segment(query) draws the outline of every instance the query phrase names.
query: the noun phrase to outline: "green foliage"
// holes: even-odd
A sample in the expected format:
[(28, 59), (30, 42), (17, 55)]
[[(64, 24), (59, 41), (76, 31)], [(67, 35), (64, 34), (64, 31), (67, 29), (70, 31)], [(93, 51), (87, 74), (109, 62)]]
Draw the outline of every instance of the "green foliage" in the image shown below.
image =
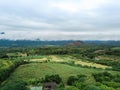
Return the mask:
[(1, 87), (0, 90), (26, 90), (26, 86), (25, 88), (26, 85), (27, 84), (22, 81), (13, 81), (15, 82), (10, 82), (6, 83), (6, 85)]
[(87, 88), (86, 86), (84, 90), (101, 90), (98, 86), (92, 85), (88, 85)]
[(64, 90), (65, 86), (63, 82), (61, 82), (58, 86), (58, 90)]
[(82, 90), (89, 84), (84, 82), (78, 82), (78, 81), (74, 83), (74, 86), (78, 88), (80, 90)]
[(23, 60), (0, 60), (0, 84), (7, 78), (8, 78), (11, 73), (20, 65), (26, 62), (22, 61)]
[(27, 80), (27, 84), (30, 85), (37, 85), (41, 84), (42, 80), (40, 79), (30, 78), (32, 79)]
[(45, 77), (42, 82), (57, 82), (55, 83), (60, 84), (62, 81), (61, 77), (57, 74), (55, 75), (45, 75)]
[(95, 74), (92, 75), (94, 76), (96, 81), (99, 82), (106, 81), (110, 81), (113, 76), (112, 77), (111, 73), (105, 72), (101, 73)]
[(83, 75), (79, 75), (75, 76), (70, 76), (67, 81), (67, 84), (70, 85), (75, 85), (77, 83), (81, 82), (85, 82), (87, 78), (87, 76)]
[(103, 84), (109, 86), (107, 87), (119, 88), (120, 86), (120, 81), (119, 83), (117, 82), (112, 81), (108, 82), (104, 81)]
[(113, 74), (106, 72), (101, 73), (93, 74), (94, 77), (96, 81), (108, 86), (109, 87), (115, 88), (119, 88), (120, 86), (119, 77), (120, 77), (117, 73), (117, 75), (111, 75)]
[[(116, 47), (100, 46), (89, 46), (87, 47), (34, 47), (14, 48), (10, 48), (0, 49), (0, 58), (3, 59), (3, 58), (6, 60), (0, 60), (0, 83), (1, 83), (6, 80), (9, 76), (11, 77), (6, 81), (5, 85), (0, 90), (24, 90), (24, 88), (25, 84), (21, 82), (17, 82), (13, 80), (22, 80), (28, 84), (26, 85), (40, 85), (42, 81), (43, 82), (55, 82), (59, 84), (59, 90), (119, 90), (120, 88), (120, 75), (115, 73), (119, 73), (120, 69), (120, 49), (113, 49)], [(104, 71), (103, 69), (89, 68), (91, 67), (85, 66), (79, 66), (73, 64), (75, 64), (75, 60), (87, 61), (93, 63), (91, 62), (97, 63), (102, 65), (106, 65), (111, 67), (113, 68), (109, 69), (105, 70), (106, 71), (110, 71), (108, 72), (103, 72)], [(46, 63), (36, 63), (30, 62), (29, 64), (21, 65), (22, 64), (26, 63), (25, 60), (30, 60), (31, 58), (38, 59), (46, 57), (47, 59)], [(65, 61), (66, 62), (61, 62), (62, 64), (55, 63), (51, 63), (52, 59), (52, 58), (48, 56), (52, 54), (53, 55), (61, 55), (63, 61)], [(25, 57), (24, 57), (20, 55), (21, 54), (19, 53), (29, 55)], [(69, 60), (68, 55), (72, 57), (72, 61)], [(66, 81), (69, 86), (71, 87), (65, 87)], [(14, 71), (15, 69), (15, 71), (11, 76), (9, 75)], [(107, 59), (102, 57), (106, 56), (108, 58)], [(90, 75), (94, 72), (93, 76)], [(98, 60), (94, 59), (98, 57)], [(64, 59), (63, 55), (64, 56), (66, 57)], [(103, 73), (99, 73), (97, 72), (101, 72)], [(22, 65), (19, 67), (17, 66)], [(89, 79), (87, 78), (90, 77)]]
[(73, 85), (75, 82), (76, 80), (77, 82), (78, 78), (74, 76), (70, 76), (67, 81), (68, 86), (69, 85)]
[(105, 86), (107, 85), (103, 85), (99, 87), (103, 90), (116, 90), (110, 87)]
[(79, 89), (73, 86), (69, 87), (68, 87), (63, 90), (79, 90)]

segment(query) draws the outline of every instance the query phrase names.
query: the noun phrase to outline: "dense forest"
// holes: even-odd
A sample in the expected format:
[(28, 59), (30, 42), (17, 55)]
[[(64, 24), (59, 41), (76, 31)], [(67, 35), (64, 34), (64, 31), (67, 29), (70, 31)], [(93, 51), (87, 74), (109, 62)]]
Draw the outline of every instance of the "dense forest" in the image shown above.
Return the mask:
[[(32, 47), (34, 47), (39, 46), (37, 47), (42, 46), (50, 46), (48, 45), (57, 46), (64, 46), (70, 43), (77, 42), (73, 40), (67, 40), (53, 41), (42, 41), (38, 39), (34, 40), (12, 40), (0, 39), (0, 47), (27, 47), (25, 46), (29, 47), (27, 46)], [(100, 45), (115, 46), (120, 46), (120, 41), (96, 41), (98, 40), (94, 41), (89, 41), (85, 40), (87, 41), (82, 41), (78, 40), (78, 42), (84, 42), (85, 44), (83, 45), (89, 45), (87, 44), (91, 45), (89, 44), (96, 45)]]

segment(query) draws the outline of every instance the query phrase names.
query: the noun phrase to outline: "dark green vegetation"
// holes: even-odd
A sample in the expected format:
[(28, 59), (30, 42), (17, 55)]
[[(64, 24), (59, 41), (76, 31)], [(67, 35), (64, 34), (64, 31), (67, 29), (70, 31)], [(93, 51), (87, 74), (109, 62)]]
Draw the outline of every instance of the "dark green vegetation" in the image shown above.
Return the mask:
[[(62, 46), (66, 45), (70, 43), (77, 42), (73, 40), (68, 40), (54, 41), (42, 41), (38, 39), (31, 41), (33, 40), (14, 40), (0, 39), (0, 47), (27, 47), (25, 46), (29, 47), (33, 47), (46, 46)], [(120, 41), (83, 41), (87, 44), (99, 45), (103, 45), (106, 46), (104, 45), (111, 46), (120, 46)], [(78, 40), (78, 41), (82, 42), (79, 40)]]
[(25, 64), (25, 62), (21, 60), (0, 60), (0, 83), (1, 83), (6, 79), (9, 77), (10, 73), (14, 71), (19, 65)]
[(34, 47), (16, 47), (12, 48), (8, 47), (0, 48), (0, 90), (25, 90), (29, 89), (31, 85), (34, 86), (39, 86), (43, 84), (45, 82), (56, 82), (58, 85), (58, 90), (120, 90), (120, 47), (118, 46), (110, 46), (96, 45), (98, 46), (92, 45), (86, 45), (84, 46), (77, 47), (71, 46), (73, 47), (63, 46), (56, 46)]

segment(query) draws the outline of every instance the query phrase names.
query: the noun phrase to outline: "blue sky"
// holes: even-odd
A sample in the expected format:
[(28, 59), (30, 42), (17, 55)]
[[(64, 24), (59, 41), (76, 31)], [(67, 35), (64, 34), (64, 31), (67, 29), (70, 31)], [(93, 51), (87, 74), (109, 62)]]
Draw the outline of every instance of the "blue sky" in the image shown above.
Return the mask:
[(19, 39), (28, 39), (35, 40), (33, 39), (50, 40), (100, 40), (120, 40), (120, 0), (0, 0), (0, 32), (5, 32), (5, 34), (0, 34), (0, 39), (10, 39), (14, 40)]

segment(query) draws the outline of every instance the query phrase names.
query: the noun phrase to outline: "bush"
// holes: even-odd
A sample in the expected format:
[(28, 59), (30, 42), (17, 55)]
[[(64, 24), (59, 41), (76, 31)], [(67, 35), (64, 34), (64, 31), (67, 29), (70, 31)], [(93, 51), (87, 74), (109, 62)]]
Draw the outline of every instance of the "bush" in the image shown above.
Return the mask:
[(85, 87), (85, 90), (101, 90), (98, 86), (92, 85), (87, 85), (89, 86)]
[(86, 81), (87, 76), (83, 75), (78, 75), (76, 76), (70, 76), (67, 81), (67, 84), (70, 85), (75, 85), (73, 84), (78, 83), (82, 82), (82, 83)]
[(63, 82), (61, 82), (58, 87), (57, 90), (64, 90), (65, 86)]
[[(6, 79), (7, 79), (12, 72), (20, 65), (27, 63), (26, 62), (22, 60), (0, 60), (0, 84)], [(4, 63), (5, 63), (5, 64), (4, 65)]]
[(36, 85), (40, 84), (42, 80), (40, 78), (38, 79), (32, 78), (28, 80), (27, 83), (29, 85)]
[(61, 81), (62, 83), (62, 81), (61, 77), (57, 74), (55, 75), (46, 75), (44, 79), (43, 78), (43, 82), (56, 82), (58, 85)]
[(76, 88), (77, 87), (72, 86), (70, 87), (68, 87), (63, 90), (80, 90)]
[(15, 81), (11, 82), (5, 83), (7, 84), (0, 89), (1, 90), (26, 90), (26, 86), (25, 88), (26, 84), (26, 83), (22, 81)]
[[(120, 79), (119, 81), (120, 75), (119, 74), (115, 75), (111, 75), (113, 74), (106, 72), (101, 73), (93, 74), (94, 77), (96, 81), (101, 83), (102, 84), (112, 88), (116, 88), (115, 89), (120, 87), (120, 82), (119, 84)], [(105, 89), (108, 90), (114, 90), (112, 89)], [(103, 90), (104, 90), (104, 89), (103, 88)]]
[(110, 81), (112, 81), (110, 80), (114, 77), (110, 74), (112, 73), (104, 72), (103, 73), (93, 74), (94, 77), (97, 82)]
[(107, 85), (101, 85), (100, 88), (100, 90), (116, 90), (114, 88), (106, 86)]
[(73, 85), (75, 82), (76, 81), (78, 80), (77, 77), (73, 76), (70, 76), (67, 81), (68, 86), (69, 85)]
[(111, 81), (112, 82), (103, 82), (103, 84), (107, 85), (107, 86), (115, 88), (119, 88), (120, 87), (120, 83)]
[(87, 85), (89, 84), (81, 82), (76, 82), (75, 85), (79, 90), (83, 90), (86, 86)]

